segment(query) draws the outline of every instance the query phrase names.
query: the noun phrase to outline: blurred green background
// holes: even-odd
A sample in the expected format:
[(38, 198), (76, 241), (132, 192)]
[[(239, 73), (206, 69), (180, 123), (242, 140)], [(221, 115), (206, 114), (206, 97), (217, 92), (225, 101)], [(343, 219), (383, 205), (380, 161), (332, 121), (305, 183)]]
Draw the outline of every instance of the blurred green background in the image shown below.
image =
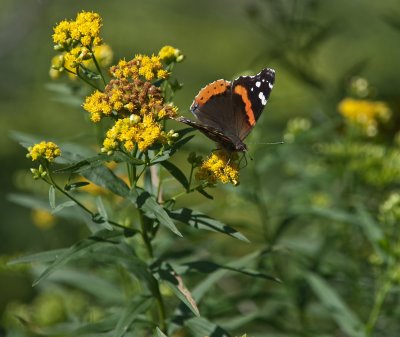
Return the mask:
[[(348, 83), (352, 76), (362, 76), (371, 84), (374, 98), (390, 102), (394, 114), (387, 137), (383, 137), (382, 144), (390, 144), (391, 136), (397, 131), (400, 81), (399, 63), (400, 57), (400, 8), (398, 0), (319, 1), (215, 0), (191, 1), (174, 0), (60, 1), (19, 1), (1, 0), (0, 5), (0, 119), (1, 192), (0, 253), (4, 261), (23, 252), (33, 252), (66, 246), (79, 237), (80, 228), (72, 223), (59, 223), (53, 228), (44, 231), (33, 224), (30, 211), (9, 201), (7, 196), (11, 193), (31, 191), (33, 185), (29, 173), (30, 161), (25, 158), (25, 151), (9, 137), (12, 130), (40, 135), (50, 139), (73, 140), (86, 132), (88, 125), (84, 109), (63, 104), (49, 88), (49, 68), (51, 58), (55, 55), (51, 38), (52, 26), (64, 19), (72, 19), (81, 10), (98, 12), (103, 19), (102, 37), (113, 49), (115, 62), (121, 58), (131, 59), (136, 53), (157, 53), (162, 46), (169, 44), (181, 50), (186, 56), (185, 62), (177, 66), (174, 74), (185, 86), (176, 94), (175, 102), (184, 116), (189, 116), (188, 108), (199, 89), (209, 82), (221, 78), (230, 80), (243, 73), (255, 74), (265, 67), (275, 68), (277, 74), (276, 83), (269, 102), (259, 123), (247, 142), (253, 159), (242, 173), (242, 183), (237, 189), (227, 188), (229, 193), (216, 193), (217, 202), (198, 200), (199, 208), (240, 228), (255, 243), (261, 244), (265, 229), (283, 211), (285, 202), (294, 202), (288, 208), (303, 204), (309, 193), (342, 197), (329, 182), (334, 180), (331, 174), (318, 174), (320, 181), (311, 181), (312, 171), (299, 175), (299, 169), (308, 170), (315, 159), (315, 166), (320, 165), (318, 156), (304, 164), (308, 155), (326, 134), (323, 128), (329, 125), (328, 132), (334, 130), (338, 120), (337, 105), (347, 94)], [(0, 317), (8, 303), (15, 301), (29, 302), (35, 295), (29, 274), (2, 264), (0, 268)], [(288, 121), (295, 117), (307, 117), (314, 125), (323, 127), (296, 149), (290, 144), (272, 146), (261, 143), (281, 141)], [(301, 245), (320, 243), (329, 238), (328, 232), (338, 227), (329, 228), (324, 219), (305, 234), (311, 242), (303, 241)], [(266, 192), (264, 212), (253, 217), (246, 210), (255, 210), (246, 203), (257, 193)], [(211, 141), (204, 147), (204, 136), (196, 135), (197, 149), (213, 148)], [(358, 196), (356, 188), (337, 204), (345, 205)], [(385, 193), (394, 184), (375, 189), (368, 189), (362, 193)], [(308, 187), (301, 196), (298, 188), (305, 179), (309, 179)], [(400, 323), (391, 322), (391, 331), (400, 331)], [(299, 222), (294, 234), (301, 232), (305, 225)], [(221, 245), (221, 252), (233, 249), (226, 243)], [(351, 237), (338, 245), (351, 246)], [(269, 213), (272, 218), (262, 219), (260, 215)], [(273, 239), (265, 235), (266, 243)], [(363, 268), (355, 262), (355, 269)], [(309, 254), (320, 254), (317, 249)], [(340, 169), (347, 170), (345, 162)], [(261, 180), (255, 180), (256, 171)], [(398, 311), (393, 317), (400, 319)], [(346, 248), (336, 247), (338, 252)]]

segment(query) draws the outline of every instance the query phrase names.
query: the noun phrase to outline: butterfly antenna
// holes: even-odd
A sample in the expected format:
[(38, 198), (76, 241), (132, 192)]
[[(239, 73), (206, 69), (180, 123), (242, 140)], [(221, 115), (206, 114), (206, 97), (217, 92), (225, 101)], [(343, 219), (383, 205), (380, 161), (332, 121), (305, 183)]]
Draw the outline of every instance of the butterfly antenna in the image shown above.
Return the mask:
[(284, 141), (281, 141), (277, 142), (261, 142), (253, 143), (249, 143), (247, 144), (260, 145), (278, 145), (285, 144), (285, 142)]

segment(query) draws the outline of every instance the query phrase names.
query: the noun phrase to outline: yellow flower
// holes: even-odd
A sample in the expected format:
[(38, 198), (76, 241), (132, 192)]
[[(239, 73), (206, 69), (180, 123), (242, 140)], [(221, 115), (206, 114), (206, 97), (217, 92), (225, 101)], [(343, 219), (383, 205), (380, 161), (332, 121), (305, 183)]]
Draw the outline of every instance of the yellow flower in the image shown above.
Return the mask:
[(338, 108), (340, 113), (348, 122), (353, 124), (359, 126), (366, 135), (371, 136), (376, 135), (378, 126), (378, 120), (384, 121), (384, 122), (389, 120), (391, 115), (391, 111), (388, 105), (384, 102), (349, 98), (345, 98), (339, 103)]
[(32, 158), (32, 161), (35, 161), (41, 158), (42, 158), (50, 162), (51, 162), (57, 157), (61, 155), (61, 151), (57, 145), (55, 143), (42, 141), (42, 142), (33, 146), (28, 148), (29, 153), (27, 155), (28, 158)]
[(176, 107), (164, 103), (160, 89), (149, 82), (143, 82), (137, 79), (132, 82), (125, 78), (115, 80), (111, 80), (107, 86), (104, 93), (97, 91), (90, 96), (86, 98), (83, 108), (91, 114), (91, 121), (98, 122), (103, 117), (112, 115), (113, 110), (115, 118), (125, 118), (133, 114), (143, 116), (150, 114), (161, 119), (176, 115)]
[(155, 121), (151, 115), (144, 116), (142, 121), (136, 123), (135, 118), (126, 118), (117, 120), (113, 127), (107, 131), (105, 141), (104, 139), (102, 151), (108, 153), (113, 151), (118, 148), (121, 144), (125, 150), (130, 152), (134, 150), (136, 144), (141, 152), (145, 151), (156, 142), (162, 140), (162, 132), (161, 125)]
[(201, 165), (199, 169), (196, 174), (196, 179), (199, 180), (205, 181), (212, 185), (216, 184), (219, 181), (225, 184), (229, 182), (235, 185), (239, 185), (239, 175), (238, 154), (234, 152), (230, 152), (223, 150), (219, 150), (212, 153)]
[(168, 45), (163, 47), (162, 47), (158, 54), (161, 60), (167, 63), (178, 62), (182, 61), (184, 57), (180, 50)]
[(42, 209), (34, 209), (31, 214), (33, 223), (40, 229), (42, 230), (46, 230), (51, 228), (54, 226), (56, 219), (49, 211)]
[(70, 24), (68, 21), (64, 20), (63, 20), (55, 27), (54, 28), (53, 40), (55, 44), (63, 44), (67, 42), (67, 40), (70, 36)]
[(121, 60), (117, 65), (110, 68), (110, 71), (113, 76), (119, 79), (127, 78), (136, 79), (143, 78), (147, 81), (151, 81), (157, 79), (166, 79), (169, 75), (168, 71), (163, 68), (160, 57), (154, 55), (150, 56), (139, 54), (135, 56), (135, 58), (129, 61)]
[(83, 46), (87, 47), (96, 46), (101, 44), (100, 31), (102, 25), (101, 18), (98, 13), (88, 12), (83, 11), (78, 14), (75, 21), (69, 21), (69, 22), (65, 20), (59, 23), (54, 29), (53, 40), (56, 45), (71, 46), (73, 42), (73, 40), (79, 42)]

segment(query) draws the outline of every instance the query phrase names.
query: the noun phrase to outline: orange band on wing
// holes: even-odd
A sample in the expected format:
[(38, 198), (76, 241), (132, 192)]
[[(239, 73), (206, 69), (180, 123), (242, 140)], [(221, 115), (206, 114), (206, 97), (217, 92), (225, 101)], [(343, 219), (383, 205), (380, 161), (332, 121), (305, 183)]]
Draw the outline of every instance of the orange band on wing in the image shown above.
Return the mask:
[(234, 88), (234, 93), (240, 95), (245, 105), (245, 109), (247, 117), (248, 117), (249, 123), (251, 126), (255, 125), (256, 122), (254, 114), (252, 109), (251, 102), (249, 99), (247, 90), (244, 86), (238, 85)]
[(222, 79), (220, 79), (209, 84), (205, 87), (201, 89), (197, 96), (195, 98), (195, 102), (200, 106), (204, 104), (212, 97), (226, 92), (230, 85), (230, 82)]

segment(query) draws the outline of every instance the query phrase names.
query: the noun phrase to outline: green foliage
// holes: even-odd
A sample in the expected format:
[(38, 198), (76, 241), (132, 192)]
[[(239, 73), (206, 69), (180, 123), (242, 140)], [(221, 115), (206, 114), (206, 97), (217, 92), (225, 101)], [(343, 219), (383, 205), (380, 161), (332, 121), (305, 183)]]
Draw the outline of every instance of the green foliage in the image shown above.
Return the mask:
[[(184, 128), (165, 135), (165, 139), (146, 148), (129, 150), (121, 144), (111, 151), (101, 152), (102, 143), (115, 117), (87, 126), (89, 136), (67, 141), (55, 140), (62, 153), (52, 161), (43, 158), (33, 172), (36, 182), (33, 195), (14, 193), (8, 196), (9, 200), (31, 210), (40, 210), (58, 219), (57, 228), (78, 227), (78, 234), (68, 237), (70, 243), (54, 249), (11, 258), (5, 270), (28, 273), (36, 291), (29, 303), (10, 302), (2, 318), (2, 325), (10, 336), (108, 336), (206, 337), (240, 336), (246, 332), (248, 337), (335, 337), (394, 337), (400, 330), (399, 292), (400, 276), (400, 244), (398, 226), (400, 218), (400, 166), (398, 89), (386, 92), (368, 81), (368, 61), (353, 56), (350, 63), (328, 69), (319, 63), (326, 55), (319, 53), (327, 43), (335, 44), (341, 35), (341, 21), (328, 13), (333, 7), (320, 1), (259, 1), (246, 8), (253, 28), (268, 38), (260, 48), (254, 71), (269, 64), (277, 69), (277, 84), (270, 105), (282, 100), (283, 111), (292, 109), (280, 76), (285, 72), (305, 94), (307, 115), (292, 111), (292, 118), (276, 117), (285, 130), (271, 132), (284, 140), (284, 145), (266, 146), (248, 143), (252, 158), (241, 171), (241, 185), (234, 189), (224, 186), (214, 188), (195, 179), (195, 172), (203, 159), (198, 155), (212, 149), (195, 143), (193, 129)], [(49, 86), (57, 101), (78, 109), (88, 94), (85, 83), (102, 90), (106, 72), (99, 66), (89, 70), (83, 65), (76, 68), (83, 82), (61, 82)], [(167, 103), (171, 103), (176, 90), (187, 90), (175, 77), (151, 79)], [(40, 137), (14, 132), (12, 137), (26, 149), (41, 141)], [(380, 18), (388, 30), (397, 37), (399, 24), (394, 13)], [(374, 106), (383, 102), (392, 115), (386, 122), (374, 115)], [(251, 134), (260, 144), (265, 115)], [(348, 115), (341, 107), (348, 96), (356, 101)], [(178, 59), (164, 65), (175, 76)], [(168, 130), (172, 121), (162, 119), (162, 130)], [(364, 133), (372, 123), (377, 133)], [(356, 105), (361, 100), (367, 112)], [(269, 104), (265, 110), (274, 114)]]

